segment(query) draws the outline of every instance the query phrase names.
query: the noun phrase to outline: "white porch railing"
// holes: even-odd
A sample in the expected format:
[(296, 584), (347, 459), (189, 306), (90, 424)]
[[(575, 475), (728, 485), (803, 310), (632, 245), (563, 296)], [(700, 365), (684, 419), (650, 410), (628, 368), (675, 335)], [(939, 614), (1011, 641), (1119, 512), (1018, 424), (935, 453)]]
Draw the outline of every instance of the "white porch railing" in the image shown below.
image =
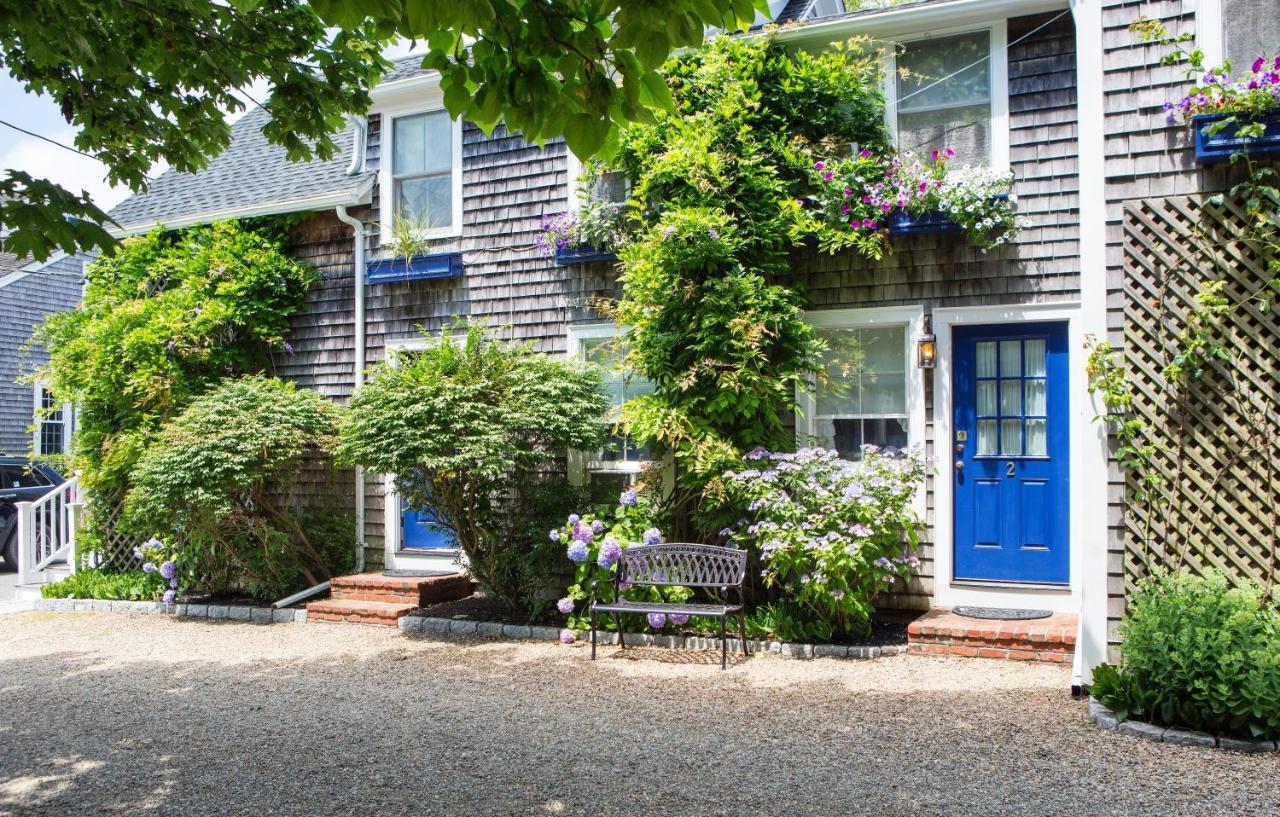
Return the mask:
[(36, 501), (17, 503), (18, 583), (24, 585), (43, 582), (41, 573), (52, 564), (65, 559), (68, 571), (75, 571), (75, 537), (80, 525), (83, 506), (81, 502), (78, 477), (73, 476)]

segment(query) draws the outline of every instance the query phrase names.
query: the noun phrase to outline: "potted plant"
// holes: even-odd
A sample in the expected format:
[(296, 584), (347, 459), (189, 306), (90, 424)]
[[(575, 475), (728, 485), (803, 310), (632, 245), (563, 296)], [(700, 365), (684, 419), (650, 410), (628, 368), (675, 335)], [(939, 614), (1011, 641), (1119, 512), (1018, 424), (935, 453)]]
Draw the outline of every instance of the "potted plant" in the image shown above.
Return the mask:
[(1178, 102), (1165, 102), (1166, 119), (1172, 124), (1180, 120), (1193, 128), (1197, 162), (1206, 165), (1222, 162), (1239, 153), (1255, 156), (1280, 156), (1280, 53), (1273, 57), (1259, 57), (1252, 63), (1250, 71), (1233, 80), (1229, 74), (1229, 68), (1210, 69), (1196, 78), (1195, 84)]
[(384, 245), (385, 257), (369, 261), (367, 265), (367, 279), (371, 283), (454, 277), (462, 273), (462, 253), (431, 253), (432, 245), (430, 239), (426, 237), (426, 225), (421, 219), (411, 219), (397, 215), (393, 218), (390, 239)]

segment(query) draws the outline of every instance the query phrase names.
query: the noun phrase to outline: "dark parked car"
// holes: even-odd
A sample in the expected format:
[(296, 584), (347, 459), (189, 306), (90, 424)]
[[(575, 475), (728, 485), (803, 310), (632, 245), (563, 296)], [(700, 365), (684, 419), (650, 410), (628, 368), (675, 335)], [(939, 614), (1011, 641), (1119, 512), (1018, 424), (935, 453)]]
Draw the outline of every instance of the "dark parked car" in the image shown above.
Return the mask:
[(9, 570), (17, 570), (17, 512), (16, 503), (39, 499), (64, 481), (63, 477), (46, 463), (32, 460), (26, 457), (0, 456), (0, 551)]

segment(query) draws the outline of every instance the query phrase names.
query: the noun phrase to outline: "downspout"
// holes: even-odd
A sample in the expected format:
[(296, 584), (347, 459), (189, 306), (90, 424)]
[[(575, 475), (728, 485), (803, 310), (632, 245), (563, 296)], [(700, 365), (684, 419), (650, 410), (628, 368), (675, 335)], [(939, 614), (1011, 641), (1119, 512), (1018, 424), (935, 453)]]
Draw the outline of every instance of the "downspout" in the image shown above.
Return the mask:
[[(366, 365), (365, 272), (365, 229), (362, 221), (348, 213), (345, 205), (340, 205), (334, 210), (338, 219), (353, 228), (353, 276), (354, 298), (353, 310), (354, 334), (354, 365), (353, 388), (358, 389), (363, 385)], [(357, 540), (356, 545), (355, 574), (363, 573), (365, 565), (365, 479), (362, 465), (355, 467), (355, 509)], [(352, 161), (347, 171), (347, 176), (364, 172), (367, 129), (367, 120), (363, 117), (353, 117), (351, 121), (353, 129)]]

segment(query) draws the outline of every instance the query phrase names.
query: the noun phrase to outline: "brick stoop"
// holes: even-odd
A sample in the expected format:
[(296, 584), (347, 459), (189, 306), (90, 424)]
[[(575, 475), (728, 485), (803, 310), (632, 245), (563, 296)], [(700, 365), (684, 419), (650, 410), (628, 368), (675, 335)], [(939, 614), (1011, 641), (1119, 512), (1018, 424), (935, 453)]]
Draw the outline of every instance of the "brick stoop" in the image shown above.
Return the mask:
[(1061, 663), (1070, 663), (1073, 658), (1077, 631), (1078, 615), (1069, 613), (1056, 613), (1048, 618), (1024, 621), (982, 620), (955, 615), (949, 608), (935, 608), (908, 625), (908, 652), (914, 654), (933, 654)]
[(335, 578), (330, 581), (331, 595), (329, 599), (312, 602), (307, 605), (308, 621), (338, 621), (396, 626), (399, 619), (421, 606), (464, 598), (473, 592), (473, 583), (468, 575), (460, 573), (440, 576), (420, 577), (390, 577), (377, 572)]

